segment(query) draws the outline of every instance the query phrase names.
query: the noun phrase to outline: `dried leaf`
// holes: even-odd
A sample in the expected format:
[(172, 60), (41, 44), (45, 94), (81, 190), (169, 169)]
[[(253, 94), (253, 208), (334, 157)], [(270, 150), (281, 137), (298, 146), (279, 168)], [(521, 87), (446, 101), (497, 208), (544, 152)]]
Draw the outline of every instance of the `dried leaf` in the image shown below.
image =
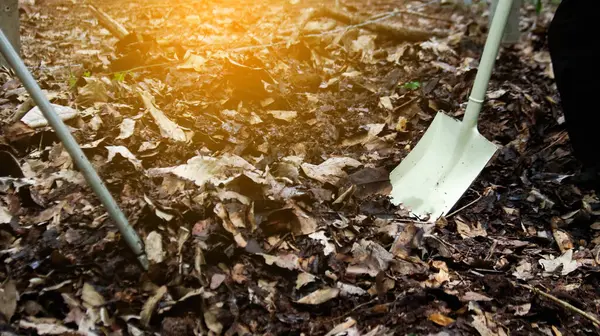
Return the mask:
[(214, 313), (210, 311), (205, 311), (204, 314), (204, 320), (208, 328), (213, 332), (218, 335), (220, 335), (222, 331), (223, 327), (223, 326), (217, 319)]
[(148, 235), (145, 240), (145, 250), (148, 258), (151, 262), (160, 263), (165, 259), (166, 254), (163, 250), (162, 236), (156, 231), (151, 231)]
[(86, 282), (83, 286), (82, 292), (82, 296), (81, 298), (85, 306), (88, 308), (100, 307), (104, 305), (105, 303), (104, 297), (99, 293), (98, 293), (92, 285)]
[(134, 132), (135, 124), (135, 120), (128, 118), (124, 118), (120, 126), (120, 133), (117, 139), (126, 139), (132, 136)]
[(348, 139), (346, 139), (342, 142), (342, 146), (352, 146), (360, 144), (365, 144), (369, 143), (378, 138), (377, 136), (382, 132), (385, 127), (385, 123), (380, 124), (368, 124), (363, 127), (367, 130), (366, 134), (359, 135)]
[(265, 261), (269, 266), (274, 264), (279, 267), (284, 268), (291, 270), (300, 269), (299, 260), (297, 256), (293, 254), (290, 254), (274, 256), (262, 253), (257, 254), (264, 257)]
[(148, 327), (153, 313), (161, 299), (167, 292), (167, 287), (162, 285), (156, 292), (153, 296), (149, 297), (144, 305), (140, 314), (140, 321), (142, 325)]
[(380, 97), (379, 103), (381, 107), (382, 107), (389, 111), (393, 111), (394, 109), (393, 105), (389, 96), (383, 96), (385, 97)]
[(124, 159), (125, 158), (131, 163), (139, 170), (143, 170), (143, 168), (140, 160), (135, 157), (126, 147), (122, 146), (107, 146), (105, 147), (108, 151), (108, 153), (107, 162), (111, 162), (117, 154), (121, 155)]
[(368, 294), (368, 292), (360, 287), (340, 282), (336, 283), (336, 287), (340, 289), (340, 293), (342, 297), (355, 296), (359, 296)]
[(434, 313), (430, 315), (429, 315), (428, 319), (433, 322), (441, 326), (447, 326), (455, 322), (455, 320), (440, 313)]
[(303, 163), (301, 167), (303, 171), (307, 176), (320, 182), (335, 185), (343, 178), (348, 175), (342, 170), (347, 167), (358, 167), (362, 165), (362, 163), (354, 159), (346, 157), (335, 157), (328, 159), (319, 165), (315, 165), (307, 163)]
[(572, 260), (573, 254), (573, 250), (569, 249), (560, 256), (560, 257), (552, 259), (552, 256), (548, 256), (547, 259), (540, 259), (539, 264), (543, 266), (545, 271), (543, 276), (550, 276), (560, 268), (558, 267), (562, 267), (561, 271), (561, 275), (566, 275), (576, 270), (579, 266), (578, 261)]
[(0, 205), (0, 224), (6, 224), (10, 223), (13, 217), (12, 216), (9, 211), (5, 207)]
[(145, 91), (141, 90), (140, 94), (146, 108), (154, 119), (158, 126), (160, 130), (161, 136), (177, 141), (186, 141), (187, 139), (186, 135), (184, 131), (179, 125), (172, 121), (160, 110), (155, 106), (154, 101), (154, 97), (149, 93)]
[(10, 322), (11, 319), (15, 312), (17, 307), (17, 303), (19, 299), (19, 294), (17, 290), (15, 282), (12, 280), (8, 280), (0, 289), (0, 317), (4, 317), (6, 322)]
[(532, 271), (532, 264), (527, 261), (523, 259), (519, 263), (512, 275), (516, 277), (517, 279), (526, 281), (531, 279), (535, 277), (533, 276)]
[(553, 237), (554, 237), (561, 252), (562, 253), (564, 253), (569, 250), (574, 248), (574, 245), (568, 233), (565, 232), (561, 230), (556, 229), (554, 230), (553, 231)]
[(226, 275), (218, 273), (216, 274), (214, 274), (211, 279), (210, 288), (213, 290), (218, 288), (223, 282), (226, 278)]
[(26, 329), (35, 329), (38, 335), (74, 335), (78, 334), (77, 331), (66, 327), (62, 325), (60, 321), (50, 318), (37, 318), (29, 317), (30, 322), (23, 319), (19, 321), (19, 327)]
[(352, 336), (350, 335), (352, 334), (348, 333), (348, 330), (356, 325), (356, 320), (350, 317), (348, 317), (345, 321), (337, 325), (324, 336), (330, 336), (343, 335)]
[(302, 287), (307, 284), (315, 281), (316, 277), (309, 273), (303, 272), (299, 274), (298, 275), (296, 282), (296, 289), (300, 289)]
[(466, 292), (461, 298), (460, 296), (460, 300), (464, 302), (475, 301), (491, 301), (492, 299), (484, 295), (474, 292), (468, 291), (470, 292)]
[(242, 284), (248, 280), (246, 276), (245, 275), (245, 266), (242, 264), (235, 264), (233, 268), (231, 274), (233, 281), (234, 281), (239, 284)]
[(291, 203), (292, 211), (296, 217), (300, 228), (294, 228), (295, 233), (301, 235), (306, 235), (315, 232), (317, 227), (317, 223), (315, 219), (309, 215), (297, 205), (295, 203)]
[(199, 72), (203, 70), (204, 70), (204, 66), (206, 62), (206, 60), (204, 57), (190, 53), (188, 53), (184, 59), (183, 63), (177, 66), (178, 69), (192, 69)]
[(296, 302), (301, 304), (318, 305), (328, 301), (335, 298), (339, 295), (340, 291), (338, 288), (334, 288), (326, 287), (327, 288), (320, 289), (300, 299)]
[[(43, 127), (48, 125), (48, 121), (43, 115), (40, 109), (37, 106), (33, 108), (22, 117), (20, 120), (30, 127), (34, 128), (38, 128)], [(51, 104), (54, 110), (61, 120), (66, 121), (74, 118), (78, 116), (79, 112), (76, 110), (70, 107), (53, 104)]]
[(455, 220), (456, 225), (458, 233), (460, 234), (463, 239), (469, 238), (473, 238), (479, 236), (487, 237), (487, 233), (485, 229), (484, 229), (479, 221), (474, 225), (471, 223), (467, 223), (462, 217), (458, 216)]
[(271, 110), (267, 112), (272, 115), (273, 115), (274, 118), (288, 122), (290, 122), (297, 117), (297, 111), (276, 110)]
[(324, 246), (324, 248), (323, 252), (326, 256), (330, 254), (335, 253), (336, 249), (335, 250), (335, 245), (329, 242), (329, 238), (325, 236), (325, 235), (324, 231), (319, 231), (310, 234), (309, 237), (318, 241)]

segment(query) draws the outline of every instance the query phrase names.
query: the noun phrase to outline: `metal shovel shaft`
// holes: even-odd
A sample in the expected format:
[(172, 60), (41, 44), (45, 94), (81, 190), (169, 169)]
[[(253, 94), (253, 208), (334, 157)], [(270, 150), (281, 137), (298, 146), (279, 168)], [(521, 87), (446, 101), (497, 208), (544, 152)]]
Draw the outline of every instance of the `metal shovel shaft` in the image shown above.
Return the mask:
[(75, 163), (79, 168), (92, 189), (100, 200), (115, 223), (129, 246), (135, 254), (144, 269), (148, 270), (148, 260), (144, 252), (143, 244), (136, 232), (129, 224), (127, 219), (111, 195), (93, 167), (62, 120), (57, 115), (52, 106), (31, 74), (2, 31), (0, 29), (0, 52), (15, 72), (51, 126), (69, 154)]
[(504, 30), (513, 4), (513, 0), (499, 0), (496, 8), (494, 14), (488, 35), (473, 86), (462, 122), (463, 129), (476, 127), (479, 114), (484, 101), (489, 82), (497, 55), (504, 35)]

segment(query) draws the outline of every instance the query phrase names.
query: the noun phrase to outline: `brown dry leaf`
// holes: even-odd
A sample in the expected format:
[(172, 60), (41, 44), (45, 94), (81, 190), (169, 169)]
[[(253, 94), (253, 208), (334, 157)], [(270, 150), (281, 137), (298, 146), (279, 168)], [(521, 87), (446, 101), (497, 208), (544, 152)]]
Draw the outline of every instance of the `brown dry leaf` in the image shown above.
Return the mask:
[(167, 292), (167, 286), (161, 286), (156, 292), (153, 296), (149, 297), (144, 305), (140, 314), (140, 322), (143, 326), (148, 327), (153, 313), (161, 299)]
[(356, 325), (356, 320), (350, 317), (347, 317), (345, 321), (337, 325), (326, 334), (325, 336), (347, 335), (350, 336), (351, 334), (347, 332), (349, 331), (348, 330)]
[(130, 118), (124, 118), (120, 126), (120, 133), (117, 139), (126, 139), (132, 136), (134, 132), (135, 124), (135, 120), (134, 120)]
[(83, 303), (86, 308), (91, 308), (100, 307), (105, 304), (105, 300), (103, 296), (95, 290), (95, 288), (90, 284), (86, 282), (83, 286), (81, 300), (82, 298)]
[(553, 230), (553, 236), (556, 241), (559, 248), (561, 252), (562, 253), (567, 252), (566, 251), (574, 248), (574, 245), (571, 239), (569, 234), (562, 230), (557, 229)]
[(298, 275), (296, 282), (296, 289), (300, 289), (302, 287), (307, 284), (315, 281), (316, 277), (309, 273), (303, 272), (299, 274)]
[(319, 165), (315, 165), (307, 163), (303, 163), (301, 167), (304, 173), (310, 178), (318, 181), (322, 183), (327, 183), (335, 185), (343, 178), (348, 175), (342, 170), (347, 167), (358, 167), (362, 165), (362, 163), (354, 159), (346, 157), (335, 157), (328, 159)]
[(523, 259), (519, 263), (512, 275), (516, 277), (517, 279), (526, 281), (531, 279), (535, 277), (533, 276), (532, 271), (532, 265), (527, 260)]
[(211, 331), (217, 335), (220, 335), (223, 329), (223, 325), (218, 321), (216, 316), (212, 309), (204, 312), (204, 321), (206, 325), (209, 329)]
[(9, 210), (4, 207), (5, 206), (0, 205), (0, 224), (6, 224), (10, 223), (13, 217), (9, 211)]
[(403, 231), (397, 235), (395, 240), (391, 247), (390, 251), (393, 255), (401, 257), (408, 257), (412, 249), (412, 243), (418, 231), (418, 229), (412, 222), (403, 227)]
[(17, 303), (19, 299), (19, 294), (17, 290), (15, 282), (12, 280), (8, 280), (0, 289), (0, 316), (3, 316), (8, 323), (11, 319), (15, 312), (17, 307)]
[(450, 280), (450, 275), (447, 270), (441, 269), (440, 269), (438, 273), (429, 276), (429, 279), (423, 282), (422, 285), (425, 287), (434, 288), (438, 288), (441, 286), (446, 282)]
[(247, 246), (247, 242), (240, 232), (239, 232), (234, 224), (231, 220), (226, 208), (222, 203), (218, 203), (213, 210), (218, 217), (222, 219), (222, 224), (224, 229), (232, 234), (234, 239), (238, 245), (243, 248)]
[(388, 96), (383, 96), (385, 97), (380, 97), (379, 104), (379, 106), (389, 111), (393, 111), (394, 108), (390, 97)]
[(429, 320), (441, 326), (447, 326), (455, 322), (455, 320), (440, 313), (434, 313), (430, 315), (429, 314), (428, 320)]
[(328, 301), (335, 298), (340, 294), (340, 290), (337, 288), (333, 288), (327, 287), (318, 290), (300, 299), (296, 302), (301, 304), (318, 305)]
[(273, 265), (274, 264), (279, 267), (288, 269), (293, 270), (300, 269), (299, 259), (296, 255), (292, 254), (281, 255), (275, 256), (262, 253), (257, 253), (265, 258), (265, 262), (269, 265)]
[(297, 111), (277, 110), (271, 110), (267, 112), (272, 115), (273, 115), (274, 118), (288, 122), (290, 122), (296, 118), (297, 116)]
[(405, 132), (407, 131), (407, 127), (408, 121), (406, 117), (402, 116), (400, 116), (396, 125), (395, 130), (399, 132)]
[(382, 132), (385, 127), (384, 123), (380, 124), (368, 124), (363, 127), (367, 130), (366, 134), (359, 135), (348, 139), (346, 139), (342, 142), (342, 146), (352, 146), (360, 144), (366, 144), (378, 138), (377, 136)]
[(464, 302), (475, 301), (492, 301), (492, 299), (484, 295), (474, 292), (469, 291), (464, 294), (464, 295), (460, 297), (460, 300)]
[(374, 278), (379, 272), (387, 270), (391, 261), (395, 258), (393, 255), (380, 245), (374, 242), (362, 239), (359, 243), (354, 243), (352, 248), (353, 260), (353, 264), (347, 267), (346, 272), (349, 274), (368, 274)]
[(149, 176), (159, 176), (167, 174), (173, 174), (184, 179), (192, 181), (198, 186), (202, 186), (209, 181), (214, 185), (218, 185), (226, 182), (234, 176), (244, 173), (258, 173), (255, 167), (239, 156), (231, 154), (225, 154), (219, 158), (204, 156), (196, 156), (188, 160), (186, 164), (173, 167), (161, 168), (153, 168), (148, 170)]
[(294, 233), (300, 235), (305, 235), (310, 234), (316, 231), (317, 227), (317, 223), (315, 219), (309, 215), (297, 205), (292, 202), (287, 203), (290, 205), (300, 227), (294, 227)]
[(469, 238), (473, 238), (479, 236), (487, 237), (487, 233), (485, 229), (484, 229), (479, 221), (475, 224), (469, 223), (466, 220), (459, 216), (457, 216), (455, 220), (456, 225), (458, 233), (460, 234), (463, 239)]
[(336, 283), (336, 287), (340, 289), (340, 295), (343, 297), (355, 296), (359, 296), (368, 294), (368, 292), (360, 287), (340, 282)]
[(160, 130), (161, 136), (172, 139), (176, 141), (187, 141), (187, 137), (183, 129), (179, 125), (172, 121), (160, 110), (155, 106), (154, 101), (154, 97), (149, 93), (140, 89), (140, 95), (146, 108), (154, 119), (158, 126)]
[(176, 67), (180, 69), (194, 70), (199, 72), (205, 70), (204, 66), (207, 60), (203, 57), (202, 56), (193, 54), (188, 52), (184, 58), (184, 62)]

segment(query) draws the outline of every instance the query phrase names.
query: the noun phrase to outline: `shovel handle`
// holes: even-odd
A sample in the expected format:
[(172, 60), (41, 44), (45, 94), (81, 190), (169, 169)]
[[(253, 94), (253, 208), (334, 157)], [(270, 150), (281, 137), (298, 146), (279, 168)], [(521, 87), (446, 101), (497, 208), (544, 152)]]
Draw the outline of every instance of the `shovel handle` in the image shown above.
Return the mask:
[(471, 92), (462, 123), (464, 129), (477, 127), (477, 120), (484, 101), (489, 81), (494, 65), (503, 37), (507, 21), (513, 4), (513, 0), (498, 0), (498, 1), (484, 48), (476, 76)]
[(120, 231), (129, 246), (138, 258), (143, 268), (148, 270), (148, 260), (144, 252), (143, 244), (136, 232), (129, 224), (127, 219), (93, 167), (79, 146), (67, 127), (57, 114), (45, 95), (1, 29), (0, 30), (0, 54), (3, 55), (7, 62), (14, 70), (17, 76), (21, 81), (51, 126), (69, 154), (81, 171), (86, 180), (102, 203)]

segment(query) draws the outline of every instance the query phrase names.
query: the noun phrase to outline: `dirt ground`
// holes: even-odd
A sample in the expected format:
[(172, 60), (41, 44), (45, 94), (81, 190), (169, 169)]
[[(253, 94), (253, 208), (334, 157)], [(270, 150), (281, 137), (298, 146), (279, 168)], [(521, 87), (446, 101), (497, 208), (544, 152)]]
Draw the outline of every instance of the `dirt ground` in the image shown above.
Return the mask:
[[(9, 69), (0, 70), (0, 335), (588, 335), (597, 335), (599, 326), (592, 321), (599, 312), (600, 201), (592, 190), (582, 190), (565, 181), (580, 168), (571, 154), (544, 34), (557, 5), (545, 2), (540, 9), (526, 2), (521, 11), (521, 41), (500, 50), (480, 119), (480, 132), (500, 149), (449, 215), (434, 221), (412, 219), (404, 208), (391, 204), (389, 173), (414, 146), (438, 111), (461, 119), (476, 72), (488, 29), (487, 5), (462, 6), (462, 1), (272, 1), (91, 1), (96, 7), (124, 26), (128, 34), (121, 39), (104, 27), (88, 6), (78, 0), (38, 0), (21, 2), (22, 57), (111, 191), (145, 245), (151, 268), (145, 273), (45, 120), (36, 115), (29, 95)], [(12, 121), (18, 111), (28, 113), (20, 120)]]

